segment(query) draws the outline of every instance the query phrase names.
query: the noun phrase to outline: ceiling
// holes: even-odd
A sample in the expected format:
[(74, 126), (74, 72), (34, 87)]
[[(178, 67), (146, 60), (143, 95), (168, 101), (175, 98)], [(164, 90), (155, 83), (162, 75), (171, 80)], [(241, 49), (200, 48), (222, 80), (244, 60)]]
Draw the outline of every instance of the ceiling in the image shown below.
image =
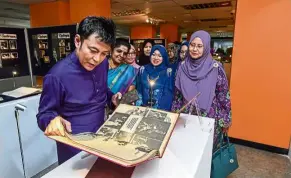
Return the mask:
[(0, 26), (3, 27), (22, 27), (26, 28), (30, 26), (30, 22), (29, 9), (28, 5), (11, 3), (4, 2), (0, 0)]
[[(236, 7), (236, 0), (111, 0), (112, 19), (119, 25), (124, 26), (130, 26), (142, 24), (147, 24), (146, 20), (149, 19), (160, 24), (165, 23), (169, 23), (178, 24), (180, 32), (192, 32), (199, 29), (203, 29), (213, 33), (218, 32), (232, 32), (234, 24), (234, 11)], [(29, 9), (28, 4), (34, 3), (56, 1), (54, 0), (0, 0), (0, 26), (1, 24), (1, 20), (7, 24), (11, 22), (22, 25), (22, 23), (29, 24)]]
[(7, 2), (21, 4), (28, 4), (37, 3), (44, 2), (48, 2), (57, 1), (55, 0), (0, 0), (0, 2)]
[(173, 23), (179, 25), (181, 32), (192, 32), (199, 29), (203, 29), (212, 32), (229, 32), (233, 31), (234, 19), (234, 13), (236, 6), (236, 0), (111, 0), (112, 8), (112, 17), (116, 23), (130, 25), (143, 24), (148, 23), (145, 21), (149, 18), (155, 19), (161, 23)]
[[(0, 0), (0, 27), (10, 27), (29, 28), (30, 26), (29, 4), (31, 3), (44, 2), (48, 2), (53, 0)], [(117, 24), (117, 36), (120, 37), (120, 36), (125, 37), (130, 36), (130, 30), (129, 26), (120, 24)]]

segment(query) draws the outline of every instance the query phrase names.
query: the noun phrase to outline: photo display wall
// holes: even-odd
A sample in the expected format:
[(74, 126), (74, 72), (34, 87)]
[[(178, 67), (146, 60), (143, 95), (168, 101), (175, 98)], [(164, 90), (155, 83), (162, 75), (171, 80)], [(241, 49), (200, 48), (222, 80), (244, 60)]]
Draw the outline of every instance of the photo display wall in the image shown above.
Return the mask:
[(76, 32), (76, 25), (69, 25), (67, 26), (56, 26), (52, 27), (34, 28), (28, 29), (28, 33), (30, 49), (32, 69), (33, 75), (42, 76), (46, 75), (46, 74), (56, 63), (64, 58), (68, 55), (75, 50), (74, 39)]
[(17, 72), (14, 75), (19, 76), (24, 76), (29, 75), (29, 67), (27, 57), (26, 47), (25, 40), (24, 29), (16, 28), (7, 28), (1, 27), (0, 30), (0, 79), (9, 78), (13, 77), (13, 73), (13, 72)]
[(67, 56), (72, 52), (71, 49), (72, 48), (71, 46), (73, 42), (72, 40), (71, 42), (71, 34), (69, 33), (53, 33), (52, 36), (52, 40), (53, 58), (56, 62), (57, 61), (61, 59), (66, 57)]
[(131, 44), (135, 47), (136, 51), (136, 55), (139, 56), (143, 49), (142, 49), (144, 41), (146, 40), (150, 40), (151, 41), (155, 44), (157, 45), (161, 45), (165, 46), (166, 44), (166, 40), (164, 39), (132, 39), (130, 40), (130, 44)]

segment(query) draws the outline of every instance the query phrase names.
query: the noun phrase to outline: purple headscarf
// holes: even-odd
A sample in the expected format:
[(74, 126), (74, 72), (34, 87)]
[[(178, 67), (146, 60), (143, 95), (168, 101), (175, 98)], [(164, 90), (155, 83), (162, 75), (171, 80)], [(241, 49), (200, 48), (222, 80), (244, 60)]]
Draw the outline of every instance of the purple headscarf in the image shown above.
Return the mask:
[(190, 39), (189, 44), (189, 48), (192, 41), (198, 36), (202, 41), (204, 50), (202, 56), (198, 59), (192, 59), (189, 53), (189, 49), (187, 56), (185, 60), (181, 65), (177, 73), (176, 82), (175, 80), (175, 85), (182, 93), (185, 99), (189, 102), (196, 95), (200, 92), (200, 96), (198, 98), (198, 104), (200, 109), (204, 109), (207, 113), (208, 112), (215, 96), (215, 92), (218, 75), (218, 69), (222, 65), (212, 59), (210, 51), (210, 42), (211, 38), (209, 34), (205, 31), (198, 31), (193, 33)]

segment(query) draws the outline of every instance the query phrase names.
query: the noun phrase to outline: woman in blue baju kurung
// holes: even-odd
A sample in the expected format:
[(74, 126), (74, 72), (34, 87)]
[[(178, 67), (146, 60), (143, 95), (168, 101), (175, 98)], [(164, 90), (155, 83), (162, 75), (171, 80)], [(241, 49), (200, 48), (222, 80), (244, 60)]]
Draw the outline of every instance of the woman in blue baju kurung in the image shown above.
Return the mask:
[(169, 111), (171, 110), (171, 108), (173, 97), (173, 89), (174, 77), (173, 73), (172, 68), (169, 67), (169, 61), (166, 49), (160, 45), (155, 45), (152, 49), (150, 55), (150, 61), (151, 63), (141, 67), (140, 72), (137, 79), (137, 88), (139, 96), (139, 100), (136, 103), (136, 105), (141, 106), (147, 106), (158, 109)]

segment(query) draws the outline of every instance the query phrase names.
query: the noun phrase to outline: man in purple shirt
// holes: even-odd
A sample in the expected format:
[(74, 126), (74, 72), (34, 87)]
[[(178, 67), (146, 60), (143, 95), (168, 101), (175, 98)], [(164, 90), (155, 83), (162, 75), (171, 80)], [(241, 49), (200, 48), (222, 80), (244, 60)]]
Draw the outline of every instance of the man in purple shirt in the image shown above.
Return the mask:
[[(101, 17), (87, 17), (80, 22), (77, 34), (75, 37), (75, 42), (76, 50), (67, 57), (56, 64), (47, 74), (44, 78), (43, 85), (43, 91), (40, 99), (39, 112), (37, 115), (37, 121), (40, 129), (44, 131), (46, 135), (54, 135), (65, 136), (65, 130), (74, 134), (85, 132), (96, 132), (104, 122), (105, 110), (106, 105), (112, 108), (117, 105), (117, 99), (121, 97), (120, 93), (114, 95), (107, 86), (107, 78), (109, 66), (107, 56), (109, 56), (111, 49), (115, 42), (115, 25), (112, 20)], [(61, 164), (81, 151), (64, 144), (57, 142), (58, 162)]]

